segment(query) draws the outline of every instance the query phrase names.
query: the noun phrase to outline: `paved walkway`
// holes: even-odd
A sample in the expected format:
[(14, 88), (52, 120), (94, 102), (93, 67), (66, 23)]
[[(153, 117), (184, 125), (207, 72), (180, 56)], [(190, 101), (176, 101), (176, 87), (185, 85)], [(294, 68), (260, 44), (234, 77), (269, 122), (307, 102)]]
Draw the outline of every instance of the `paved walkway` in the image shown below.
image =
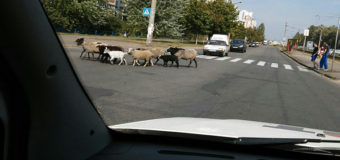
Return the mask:
[[(322, 70), (313, 70), (320, 74), (324, 75), (332, 79), (340, 80), (340, 62), (337, 60), (334, 61), (333, 71), (331, 71), (332, 65), (332, 56), (329, 56), (328, 61), (328, 66), (329, 68), (327, 72), (326, 72)], [(309, 53), (304, 53), (300, 51), (297, 51), (292, 53), (282, 52), (284, 53), (291, 58), (301, 64), (311, 69), (313, 69), (313, 65), (311, 61), (311, 54)], [(321, 57), (318, 57), (316, 61), (319, 64)]]

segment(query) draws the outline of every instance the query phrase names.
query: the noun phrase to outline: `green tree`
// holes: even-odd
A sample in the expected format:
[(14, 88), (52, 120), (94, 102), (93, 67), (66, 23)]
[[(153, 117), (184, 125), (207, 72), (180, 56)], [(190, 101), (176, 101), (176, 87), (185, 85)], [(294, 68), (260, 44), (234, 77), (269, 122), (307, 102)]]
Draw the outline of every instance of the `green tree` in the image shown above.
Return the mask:
[(210, 28), (210, 33), (213, 34), (218, 34), (216, 33), (223, 34), (229, 34), (231, 31), (231, 29), (237, 26), (237, 17), (239, 13), (236, 9), (234, 5), (231, 0), (227, 2), (224, 0), (214, 0), (207, 3), (211, 12), (211, 19), (212, 17)]
[(247, 31), (243, 24), (242, 23), (238, 23), (235, 27), (231, 28), (231, 33), (230, 31), (231, 35), (231, 38), (234, 39), (244, 39), (246, 36), (246, 31)]
[[(181, 37), (183, 33), (184, 27), (182, 23), (184, 15), (184, 8), (187, 4), (187, 0), (168, 0), (164, 1), (157, 1), (154, 32), (155, 37)], [(131, 31), (134, 33), (146, 34), (147, 30), (149, 17), (142, 17), (143, 8), (150, 8), (152, 2), (148, 0), (125, 0), (126, 6), (123, 13), (127, 18), (127, 24)]]
[(258, 39), (259, 38), (257, 41), (261, 41), (261, 42), (265, 40), (265, 27), (264, 23), (262, 23), (258, 26), (257, 30), (259, 35)]
[(60, 27), (64, 28), (68, 31), (70, 31), (74, 28), (87, 29), (101, 29), (103, 30), (108, 29), (112, 30), (120, 27), (120, 23), (114, 16), (114, 9), (109, 7), (107, 0), (41, 0), (42, 3), (50, 19), (55, 27)]
[(205, 0), (190, 0), (189, 3), (185, 9), (185, 22), (186, 34), (189, 35), (194, 35), (197, 44), (198, 39), (199, 35), (203, 35), (211, 33), (211, 25), (210, 27), (211, 20), (211, 12)]

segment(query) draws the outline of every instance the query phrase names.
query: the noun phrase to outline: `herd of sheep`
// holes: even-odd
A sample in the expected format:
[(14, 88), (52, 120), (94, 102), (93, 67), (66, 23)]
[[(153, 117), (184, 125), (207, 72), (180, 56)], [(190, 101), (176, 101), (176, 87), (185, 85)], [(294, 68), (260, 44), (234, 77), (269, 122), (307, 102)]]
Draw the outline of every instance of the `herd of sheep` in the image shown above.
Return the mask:
[(188, 66), (189, 68), (194, 60), (196, 69), (197, 67), (197, 60), (196, 62), (197, 51), (193, 49), (186, 49), (174, 47), (171, 47), (166, 50), (161, 48), (136, 48), (138, 49), (129, 48), (127, 52), (125, 52), (123, 47), (119, 46), (114, 46), (99, 42), (86, 42), (84, 38), (80, 38), (75, 41), (77, 45), (82, 47), (83, 49), (80, 56), (81, 58), (85, 52), (90, 59), (90, 54), (94, 60), (94, 54), (99, 54), (97, 58), (99, 60), (102, 62), (109, 62), (113, 65), (116, 59), (120, 60), (119, 66), (123, 63), (126, 65), (128, 64), (125, 58), (128, 53), (133, 59), (132, 66), (140, 65), (139, 60), (145, 60), (144, 67), (150, 64), (154, 66), (152, 59), (156, 59), (155, 65), (161, 58), (164, 62), (163, 66), (167, 66), (168, 62), (176, 63), (177, 67), (179, 67), (179, 60), (181, 59), (190, 61)]

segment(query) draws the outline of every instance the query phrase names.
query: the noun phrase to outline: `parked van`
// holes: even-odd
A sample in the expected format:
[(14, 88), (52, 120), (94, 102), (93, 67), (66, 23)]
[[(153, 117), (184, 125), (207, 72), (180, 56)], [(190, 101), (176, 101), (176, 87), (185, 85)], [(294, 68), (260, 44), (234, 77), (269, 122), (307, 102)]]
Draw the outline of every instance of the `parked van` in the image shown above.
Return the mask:
[(228, 54), (230, 50), (230, 40), (228, 35), (216, 34), (214, 34), (211, 38), (211, 39), (208, 43), (208, 44), (204, 46), (203, 53), (205, 55), (209, 55), (224, 56), (228, 56)]

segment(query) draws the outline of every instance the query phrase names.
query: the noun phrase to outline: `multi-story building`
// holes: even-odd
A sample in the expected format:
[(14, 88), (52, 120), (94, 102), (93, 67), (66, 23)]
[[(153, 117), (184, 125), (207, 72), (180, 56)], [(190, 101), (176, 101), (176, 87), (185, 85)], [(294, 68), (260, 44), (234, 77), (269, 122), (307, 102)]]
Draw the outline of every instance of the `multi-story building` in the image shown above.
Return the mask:
[(256, 25), (256, 21), (253, 17), (253, 12), (250, 12), (245, 10), (241, 10), (239, 13), (238, 20), (240, 22), (245, 25), (243, 26), (246, 28), (255, 28), (257, 24)]

